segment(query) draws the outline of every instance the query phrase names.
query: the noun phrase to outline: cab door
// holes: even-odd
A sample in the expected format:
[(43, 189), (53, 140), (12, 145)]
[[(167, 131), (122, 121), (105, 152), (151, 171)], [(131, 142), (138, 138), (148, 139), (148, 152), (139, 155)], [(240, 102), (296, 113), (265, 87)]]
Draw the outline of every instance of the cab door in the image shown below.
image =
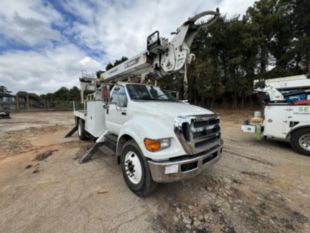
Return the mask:
[(123, 125), (126, 121), (128, 117), (127, 116), (127, 106), (128, 100), (124, 86), (115, 86), (112, 91), (110, 99), (109, 108), (108, 108), (106, 116), (107, 122), (106, 122), (108, 130), (113, 133), (117, 135), (118, 135)]

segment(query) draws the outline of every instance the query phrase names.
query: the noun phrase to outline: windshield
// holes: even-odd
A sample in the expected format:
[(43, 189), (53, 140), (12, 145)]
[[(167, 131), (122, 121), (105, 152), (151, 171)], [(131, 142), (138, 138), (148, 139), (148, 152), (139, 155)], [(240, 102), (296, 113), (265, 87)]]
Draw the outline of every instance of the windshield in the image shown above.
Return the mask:
[(171, 94), (166, 91), (161, 89), (158, 87), (145, 85), (137, 84), (127, 84), (126, 86), (130, 97), (133, 100), (142, 100), (161, 101), (174, 101), (176, 100)]

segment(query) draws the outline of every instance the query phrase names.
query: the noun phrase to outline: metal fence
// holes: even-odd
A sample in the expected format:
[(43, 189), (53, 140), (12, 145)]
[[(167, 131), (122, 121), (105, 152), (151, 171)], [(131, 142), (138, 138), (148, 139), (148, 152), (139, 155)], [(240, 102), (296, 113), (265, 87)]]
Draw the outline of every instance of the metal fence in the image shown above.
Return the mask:
[(74, 104), (76, 109), (80, 109), (83, 108), (83, 104), (81, 102), (77, 101), (73, 102), (74, 101), (60, 101), (62, 100), (49, 101), (43, 100), (40, 105), (36, 104), (32, 104), (30, 101), (29, 106), (28, 106), (20, 102), (18, 107), (17, 108), (16, 103), (5, 103), (0, 101), (0, 111), (11, 112), (27, 112), (46, 111), (71, 111), (73, 110), (73, 106)]

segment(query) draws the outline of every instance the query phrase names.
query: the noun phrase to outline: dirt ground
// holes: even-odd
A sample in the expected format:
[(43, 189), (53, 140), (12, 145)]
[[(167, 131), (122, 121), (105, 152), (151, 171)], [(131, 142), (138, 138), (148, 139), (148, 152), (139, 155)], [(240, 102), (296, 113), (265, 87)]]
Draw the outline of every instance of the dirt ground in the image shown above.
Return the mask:
[(224, 151), (222, 159), (210, 169), (193, 179), (171, 184), (160, 185), (153, 195), (146, 198), (139, 198), (129, 191), (124, 182), (120, 168), (111, 152), (97, 152), (90, 162), (80, 165), (77, 160), (93, 142), (80, 142), (77, 136), (67, 139), (63, 137), (73, 124), (72, 112), (30, 113), (12, 114), (12, 119), (0, 119), (0, 232), (42, 232), (46, 233), (51, 232), (173, 232), (225, 232), (229, 233), (240, 232), (310, 232), (310, 158), (294, 153), (286, 143), (271, 141), (256, 141), (254, 135), (243, 134), (239, 129), (244, 113), (224, 111), (222, 115), (222, 130), (224, 141)]

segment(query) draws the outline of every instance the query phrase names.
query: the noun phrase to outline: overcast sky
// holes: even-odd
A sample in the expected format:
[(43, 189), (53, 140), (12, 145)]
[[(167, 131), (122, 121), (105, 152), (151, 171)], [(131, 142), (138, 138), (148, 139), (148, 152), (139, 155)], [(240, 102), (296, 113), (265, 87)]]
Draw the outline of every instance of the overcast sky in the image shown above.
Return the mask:
[(247, 8), (253, 4), (254, 0), (133, 0), (91, 0), (87, 1), (77, 0), (8, 0), (1, 2), (0, 13), (0, 85), (4, 85), (14, 92), (22, 90), (31, 92), (42, 93), (54, 91), (63, 86), (70, 88), (74, 85), (78, 85), (78, 78), (82, 70), (93, 72), (99, 69), (103, 69), (107, 63), (123, 56), (130, 57), (144, 50), (146, 46), (146, 36), (158, 29), (162, 36), (166, 37), (179, 26), (189, 17), (201, 11), (208, 10), (214, 10), (219, 6), (221, 14), (225, 14), (229, 17), (244, 14)]

